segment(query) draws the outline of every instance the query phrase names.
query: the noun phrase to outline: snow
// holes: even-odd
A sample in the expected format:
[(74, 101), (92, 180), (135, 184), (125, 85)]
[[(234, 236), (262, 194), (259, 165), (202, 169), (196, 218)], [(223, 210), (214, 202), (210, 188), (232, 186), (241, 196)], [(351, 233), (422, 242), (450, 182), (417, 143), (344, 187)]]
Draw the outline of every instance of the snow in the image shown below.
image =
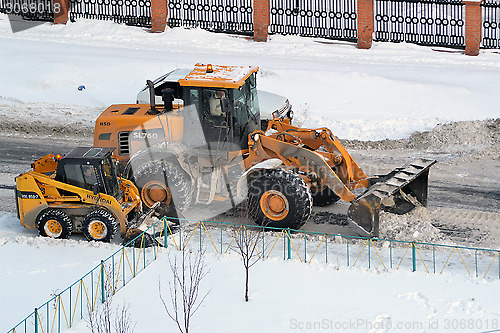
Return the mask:
[[(192, 332), (279, 332), (330, 331), (335, 329), (341, 331), (382, 332), (390, 325), (394, 328), (411, 328), (406, 331), (421, 332), (443, 331), (465, 320), (468, 326), (473, 319), (473, 326), (458, 327), (455, 331), (476, 331), (489, 325), (500, 325), (497, 301), (490, 295), (500, 290), (500, 281), (488, 282), (445, 275), (431, 275), (398, 271), (390, 274), (374, 270), (340, 267), (314, 263), (306, 265), (300, 262), (275, 259), (258, 262), (250, 271), (250, 302), (244, 303), (244, 269), (238, 257), (229, 255), (219, 256), (208, 254), (205, 259), (209, 273), (201, 285), (200, 295), (210, 292), (199, 311), (193, 316), (191, 328)], [(130, 305), (130, 313), (137, 323), (136, 332), (153, 332), (161, 328), (164, 332), (176, 331), (176, 326), (167, 316), (158, 294), (158, 284), (161, 280), (162, 293), (166, 293), (171, 276), (168, 259), (178, 254), (174, 252), (164, 253), (113, 299), (114, 305)], [(88, 332), (86, 325), (82, 323), (70, 332)]]
[[(329, 127), (338, 138), (369, 140), (407, 137), (416, 131), (432, 130), (437, 124), (461, 120), (479, 120), (499, 117), (497, 84), (500, 67), (500, 59), (494, 51), (482, 51), (479, 57), (468, 57), (458, 52), (437, 52), (432, 48), (406, 44), (375, 43), (371, 50), (357, 50), (353, 44), (292, 36), (271, 36), (269, 43), (255, 43), (245, 38), (211, 33), (198, 29), (169, 29), (163, 34), (150, 34), (147, 30), (100, 21), (80, 20), (65, 26), (45, 24), (13, 35), (6, 15), (0, 14), (0, 121), (59, 128), (66, 127), (89, 128), (100, 113), (111, 104), (133, 102), (146, 81), (180, 67), (190, 68), (197, 63), (210, 63), (219, 65), (260, 66), (258, 88), (288, 97), (293, 107), (297, 122), (309, 127)], [(206, 302), (194, 318), (192, 331), (243, 332), (307, 331), (309, 326), (325, 323), (327, 330), (355, 322), (359, 331), (384, 331), (380, 325), (421, 323), (412, 331), (469, 330), (483, 331), (498, 329), (500, 317), (494, 295), (500, 291), (500, 281), (471, 278), (452, 270), (441, 275), (415, 272), (345, 267), (337, 262), (328, 265), (314, 261), (308, 266), (296, 261), (284, 261), (274, 258), (258, 263), (251, 272), (249, 304), (243, 301), (243, 268), (237, 257), (210, 254), (205, 258), (211, 274), (203, 282), (203, 291), (211, 291)], [(57, 292), (65, 288), (120, 247), (116, 244), (94, 244), (76, 236), (69, 240), (59, 241), (38, 237), (36, 231), (24, 229), (13, 214), (0, 212), (0, 253), (3, 268), (0, 278), (0, 330), (6, 331)], [(134, 319), (138, 320), (136, 332), (175, 331), (175, 326), (167, 317), (158, 298), (158, 280), (167, 287), (169, 279), (168, 257), (177, 255), (173, 250), (161, 252), (158, 262), (154, 263), (115, 296), (115, 303), (129, 303)], [(440, 125), (437, 132), (441, 141), (431, 140), (428, 145), (440, 145), (444, 137), (449, 144), (471, 139), (470, 146), (481, 145), (483, 137), (481, 133), (474, 137), (455, 137), (452, 126)], [(83, 323), (74, 332), (88, 332)]]
[[(64, 26), (43, 25), (14, 34), (10, 30), (6, 15), (0, 15), (0, 58), (9, 60), (0, 62), (0, 70), (7, 79), (0, 82), (0, 96), (24, 102), (42, 102), (89, 107), (88, 122), (92, 122), (105, 107), (117, 103), (134, 103), (137, 93), (143, 88), (146, 79), (152, 79), (180, 67), (188, 68), (197, 63), (211, 63), (215, 65), (260, 66), (259, 88), (288, 97), (294, 109), (297, 122), (309, 127), (328, 127), (340, 138), (369, 140), (407, 137), (415, 131), (429, 130), (439, 123), (461, 120), (477, 120), (499, 116), (497, 106), (500, 98), (496, 90), (496, 81), (500, 68), (500, 58), (492, 51), (483, 51), (479, 57), (469, 57), (459, 53), (437, 52), (431, 48), (405, 44), (375, 43), (371, 50), (357, 50), (353, 44), (292, 36), (272, 36), (268, 43), (255, 43), (245, 38), (211, 33), (198, 29), (170, 29), (162, 34), (149, 34), (147, 30), (100, 21), (79, 20)], [(83, 84), (86, 88), (80, 92), (77, 88)], [(72, 122), (71, 117), (65, 117), (63, 121)], [(42, 114), (51, 114), (49, 109)], [(27, 119), (24, 114), (17, 117)]]
[(5, 332), (10, 329), (37, 307), (49, 300), (55, 293), (60, 292), (98, 264), (110, 254), (120, 248), (115, 244), (101, 244), (91, 243), (78, 236), (62, 241), (39, 237), (37, 232), (23, 228), (14, 214), (0, 212), (0, 253), (3, 268), (0, 274), (0, 306), (2, 310), (0, 316), (0, 331)]
[[(239, 256), (233, 252), (223, 255), (215, 253), (209, 237), (204, 236), (205, 261), (209, 272), (201, 287), (200, 294), (210, 293), (192, 320), (192, 331), (245, 332), (265, 331), (270, 332), (304, 331), (310, 326), (327, 330), (337, 329), (355, 331), (377, 332), (389, 327), (411, 328), (410, 331), (430, 331), (457, 328), (453, 331), (468, 331), (498, 325), (500, 320), (495, 299), (490, 296), (500, 291), (500, 281), (496, 277), (496, 267), (488, 279), (476, 278), (467, 275), (456, 254), (452, 260), (459, 264), (448, 264), (444, 274), (438, 274), (448, 254), (437, 248), (438, 268), (436, 274), (427, 274), (419, 260), (419, 271), (410, 273), (411, 260), (407, 258), (400, 269), (386, 270), (377, 258), (373, 259), (369, 270), (366, 253), (356, 258), (364, 242), (351, 242), (351, 262), (348, 268), (345, 262), (345, 245), (339, 239), (331, 240), (329, 247), (329, 264), (324, 264), (324, 246), (320, 247), (311, 263), (305, 264), (297, 259), (296, 253), (292, 250), (292, 260), (283, 261), (280, 241), (269, 258), (256, 264), (250, 271), (250, 302), (244, 303), (244, 271)], [(2, 289), (0, 329), (10, 329), (14, 323), (10, 318), (15, 318), (16, 322), (57, 293), (61, 291), (119, 248), (116, 244), (89, 243), (80, 239), (58, 240), (37, 237), (35, 233), (22, 228), (12, 214), (3, 214), (0, 218), (1, 233), (0, 250), (6, 269), (0, 278), (0, 282), (11, 287)], [(113, 297), (113, 308), (123, 305), (130, 306), (129, 313), (137, 324), (135, 332), (153, 332), (160, 327), (165, 331), (175, 331), (175, 324), (167, 317), (158, 294), (158, 285), (161, 281), (163, 297), (168, 300), (168, 285), (171, 280), (169, 261), (180, 256), (171, 239), (169, 248), (160, 250), (158, 258)], [(192, 254), (198, 250), (198, 234), (183, 230), (185, 237), (191, 236), (187, 251)], [(394, 268), (405, 252), (405, 247), (393, 244)], [(420, 246), (419, 254), (426, 260), (428, 269), (432, 270), (429, 262), (433, 252)], [(377, 243), (382, 260), (388, 265), (388, 245)], [(70, 332), (90, 332), (85, 321), (77, 322)], [(319, 236), (308, 240), (308, 261), (319, 241)], [(480, 254), (480, 276), (487, 269), (491, 259)], [(302, 253), (302, 237), (294, 236), (294, 249)], [(213, 238), (217, 243), (219, 231), (210, 229)], [(470, 262), (470, 254), (460, 251), (465, 261)], [(273, 236), (269, 233), (266, 237), (268, 244), (274, 244)], [(224, 248), (231, 242), (229, 233), (224, 241)], [(113, 263), (120, 265), (118, 256)], [(95, 276), (93, 282), (100, 284)]]

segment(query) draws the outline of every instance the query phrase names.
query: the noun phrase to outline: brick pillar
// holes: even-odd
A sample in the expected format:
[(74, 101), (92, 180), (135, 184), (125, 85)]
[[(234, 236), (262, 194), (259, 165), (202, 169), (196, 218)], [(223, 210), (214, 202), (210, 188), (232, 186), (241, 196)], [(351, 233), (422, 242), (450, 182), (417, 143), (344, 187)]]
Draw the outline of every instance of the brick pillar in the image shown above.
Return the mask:
[(357, 24), (358, 34), (357, 47), (360, 49), (370, 49), (372, 45), (373, 34), (374, 28), (374, 0), (357, 0)]
[(152, 27), (151, 32), (155, 33), (160, 32), (164, 32), (166, 27), (168, 8), (168, 0), (151, 0), (151, 15)]
[(270, 0), (254, 0), (253, 3), (254, 9), (253, 7), (254, 30), (254, 41), (261, 42), (266, 42), (268, 37), (268, 28), (270, 24)]
[(482, 37), (481, 38), (482, 28), (481, 1), (472, 1), (464, 0), (463, 2), (465, 6), (465, 54), (468, 55), (475, 56), (479, 54), (480, 45)]
[(66, 24), (68, 20), (69, 10), (69, 0), (53, 0), (54, 20), (54, 24)]

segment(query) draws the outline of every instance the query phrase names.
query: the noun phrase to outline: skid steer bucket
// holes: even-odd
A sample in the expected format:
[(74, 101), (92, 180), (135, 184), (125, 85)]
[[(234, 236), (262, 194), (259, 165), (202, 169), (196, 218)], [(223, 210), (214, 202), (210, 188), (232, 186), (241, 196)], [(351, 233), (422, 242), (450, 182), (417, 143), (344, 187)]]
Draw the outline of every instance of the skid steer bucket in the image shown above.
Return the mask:
[(400, 168), (395, 169), (387, 175), (370, 178), (370, 185), (367, 191), (355, 199), (351, 204), (348, 211), (350, 222), (361, 229), (361, 233), (368, 236), (378, 237), (379, 233), (379, 224), (380, 210), (386, 211), (397, 214), (405, 214), (417, 206), (421, 205), (426, 207), (427, 203), (428, 177), (429, 169), (436, 161), (425, 159), (418, 159)]
[[(179, 222), (179, 219), (184, 217), (176, 210), (174, 206), (164, 204), (160, 202), (157, 202), (144, 214), (139, 218), (136, 225), (129, 228), (123, 238), (123, 245), (126, 245), (138, 247), (148, 247), (154, 245), (157, 237), (165, 237), (165, 232), (168, 232), (177, 230), (176, 226)], [(174, 218), (168, 223), (173, 224), (168, 231), (163, 230), (163, 223), (159, 223), (154, 229), (149, 228), (163, 217)], [(144, 237), (137, 237), (144, 232)], [(134, 240), (134, 242), (130, 241)]]

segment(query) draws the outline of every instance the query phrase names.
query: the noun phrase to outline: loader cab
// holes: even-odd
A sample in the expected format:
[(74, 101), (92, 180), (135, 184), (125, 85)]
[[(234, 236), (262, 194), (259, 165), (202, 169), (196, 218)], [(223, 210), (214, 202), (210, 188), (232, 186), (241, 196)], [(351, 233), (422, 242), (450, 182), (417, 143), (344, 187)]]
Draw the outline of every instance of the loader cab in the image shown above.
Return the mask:
[(59, 161), (56, 172), (56, 180), (62, 182), (88, 190), (110, 195), (116, 198), (120, 197), (120, 192), (115, 163), (112, 160), (111, 155), (114, 149), (110, 148), (82, 147), (77, 147), (72, 150)]
[[(183, 98), (185, 106), (185, 111), (188, 112), (187, 109), (196, 110), (206, 141), (211, 149), (234, 150), (239, 150), (248, 148), (248, 134), (256, 130), (260, 129), (260, 117), (258, 97), (256, 87), (256, 73), (252, 73), (239, 87), (184, 87), (184, 94)], [(185, 135), (190, 136), (193, 134), (189, 131), (185, 131)], [(189, 128), (185, 124), (185, 129)]]

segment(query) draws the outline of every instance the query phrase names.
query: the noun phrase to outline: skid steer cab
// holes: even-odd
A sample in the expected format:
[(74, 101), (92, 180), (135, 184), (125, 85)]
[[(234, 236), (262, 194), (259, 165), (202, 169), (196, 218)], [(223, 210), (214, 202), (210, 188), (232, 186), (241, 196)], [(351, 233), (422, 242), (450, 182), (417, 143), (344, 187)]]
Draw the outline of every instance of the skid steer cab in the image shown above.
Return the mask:
[(142, 203), (137, 189), (131, 181), (117, 177), (116, 168), (116, 163), (111, 157), (113, 149), (107, 148), (79, 147), (72, 150), (62, 158), (58, 155), (49, 154), (39, 159), (32, 164), (32, 170), (16, 177), (16, 196), (18, 216), (22, 225), (30, 229), (37, 229), (41, 235), (53, 238), (68, 238), (73, 232), (82, 233), (89, 240), (109, 242), (120, 227), (121, 237), (127, 238), (127, 233), (137, 234), (135, 227), (142, 221)]

